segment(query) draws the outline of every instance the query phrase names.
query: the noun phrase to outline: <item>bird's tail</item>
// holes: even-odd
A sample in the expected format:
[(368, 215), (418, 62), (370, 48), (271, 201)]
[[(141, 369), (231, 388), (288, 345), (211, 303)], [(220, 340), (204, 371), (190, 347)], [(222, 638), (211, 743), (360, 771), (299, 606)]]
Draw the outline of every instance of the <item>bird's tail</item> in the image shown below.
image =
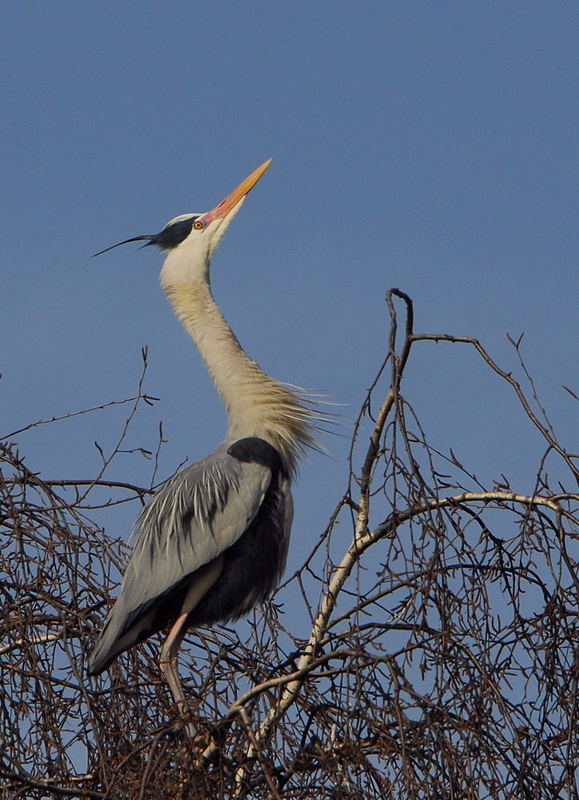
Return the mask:
[(89, 657), (87, 671), (89, 676), (97, 675), (104, 671), (121, 653), (148, 637), (151, 633), (153, 612), (137, 616), (127, 614), (119, 598), (107, 618), (94, 648)]

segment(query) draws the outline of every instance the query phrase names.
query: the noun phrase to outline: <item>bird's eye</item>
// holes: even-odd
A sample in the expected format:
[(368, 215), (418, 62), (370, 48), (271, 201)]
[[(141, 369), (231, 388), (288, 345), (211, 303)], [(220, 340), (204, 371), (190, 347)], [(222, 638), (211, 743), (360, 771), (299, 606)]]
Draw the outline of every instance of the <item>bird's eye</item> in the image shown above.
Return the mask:
[(194, 221), (193, 225), (194, 229), (198, 230), (202, 230), (205, 226), (203, 222), (199, 219), (198, 219)]

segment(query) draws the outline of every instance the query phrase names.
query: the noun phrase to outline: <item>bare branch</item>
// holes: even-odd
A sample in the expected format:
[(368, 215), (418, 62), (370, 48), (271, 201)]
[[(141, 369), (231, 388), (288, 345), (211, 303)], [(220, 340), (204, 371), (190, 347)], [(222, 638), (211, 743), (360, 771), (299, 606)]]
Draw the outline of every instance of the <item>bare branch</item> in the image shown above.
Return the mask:
[[(127, 553), (124, 542), (107, 536), (102, 521), (88, 517), (88, 510), (134, 501), (135, 515), (151, 490), (125, 481), (109, 481), (104, 473), (119, 455), (145, 396), (142, 381), (129, 403), (114, 446), (103, 452), (103, 466), (93, 478), (67, 479), (36, 474), (12, 443), (0, 443), (0, 669), (3, 691), (0, 703), (0, 794), (8, 800), (78, 797), (127, 800), (215, 798), (365, 800), (470, 797), (498, 800), (578, 800), (574, 773), (578, 744), (579, 496), (565, 487), (576, 460), (557, 438), (522, 357), (522, 338), (510, 337), (518, 355), (522, 381), (497, 365), (475, 338), (413, 333), (413, 301), (395, 288), (386, 297), (389, 320), (384, 357), (365, 396), (352, 435), (349, 466), (326, 527), (295, 573), (287, 577), (275, 597), (244, 623), (192, 631), (180, 659), (187, 690), (187, 714), (175, 707), (157, 670), (155, 640), (133, 648), (96, 681), (85, 678), (84, 660), (114, 594)], [(528, 492), (497, 462), (495, 479), (487, 482), (449, 445), (447, 453), (435, 448), (403, 385), (417, 347), (430, 340), (469, 344), (516, 393), (524, 416), (548, 443), (537, 459), (534, 487)], [(132, 452), (151, 452), (152, 488), (164, 435), (159, 428), (156, 448), (133, 448)], [(190, 722), (199, 733), (193, 742), (185, 734)]]

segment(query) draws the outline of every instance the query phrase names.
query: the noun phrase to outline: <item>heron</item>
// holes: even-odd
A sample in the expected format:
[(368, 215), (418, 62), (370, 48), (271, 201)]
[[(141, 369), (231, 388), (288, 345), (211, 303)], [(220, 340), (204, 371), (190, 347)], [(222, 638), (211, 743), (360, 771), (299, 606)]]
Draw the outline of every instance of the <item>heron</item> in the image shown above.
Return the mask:
[(176, 314), (197, 347), (227, 411), (228, 427), (225, 440), (209, 455), (177, 472), (159, 488), (137, 518), (133, 533), (133, 546), (118, 596), (105, 621), (88, 662), (88, 675), (97, 675), (108, 668), (120, 654), (163, 629), (169, 630), (159, 655), (159, 665), (179, 710), (185, 711), (185, 699), (177, 664), (178, 650), (187, 631), (193, 627), (238, 619), (270, 595), (277, 585), (285, 567), (293, 514), (291, 487), (298, 460), (309, 447), (317, 448), (317, 421), (321, 416), (305, 391), (271, 378), (247, 355), (212, 295), (209, 266), (214, 252), (249, 193), (273, 161), (269, 158), (212, 210), (202, 213), (185, 213), (170, 220), (158, 234), (133, 237), (100, 251), (96, 256), (130, 242), (144, 241), (144, 246), (157, 246), (166, 253), (160, 276), (162, 286)]

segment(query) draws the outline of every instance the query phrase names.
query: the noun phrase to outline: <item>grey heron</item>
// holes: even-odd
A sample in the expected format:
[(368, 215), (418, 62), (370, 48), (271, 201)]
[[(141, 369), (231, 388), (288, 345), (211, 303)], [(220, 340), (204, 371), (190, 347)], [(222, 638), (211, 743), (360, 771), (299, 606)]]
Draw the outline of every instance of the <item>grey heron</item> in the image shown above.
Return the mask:
[(290, 486), (298, 458), (307, 447), (315, 446), (316, 419), (320, 416), (300, 390), (272, 379), (246, 354), (213, 298), (210, 283), (210, 259), (246, 196), (272, 162), (270, 158), (254, 171), (216, 207), (205, 213), (187, 213), (174, 218), (157, 235), (136, 236), (100, 252), (137, 240), (160, 247), (167, 254), (161, 272), (161, 284), (177, 316), (194, 341), (226, 407), (228, 418), (227, 438), (210, 455), (176, 473), (156, 493), (136, 520), (132, 553), (124, 574), (120, 593), (106, 619), (89, 660), (88, 675), (99, 675), (124, 651), (166, 627), (170, 629), (160, 654), (159, 664), (179, 709), (183, 710), (184, 696), (177, 668), (177, 653), (186, 631), (193, 626), (237, 619), (269, 595), (277, 584), (285, 566), (293, 511)]

